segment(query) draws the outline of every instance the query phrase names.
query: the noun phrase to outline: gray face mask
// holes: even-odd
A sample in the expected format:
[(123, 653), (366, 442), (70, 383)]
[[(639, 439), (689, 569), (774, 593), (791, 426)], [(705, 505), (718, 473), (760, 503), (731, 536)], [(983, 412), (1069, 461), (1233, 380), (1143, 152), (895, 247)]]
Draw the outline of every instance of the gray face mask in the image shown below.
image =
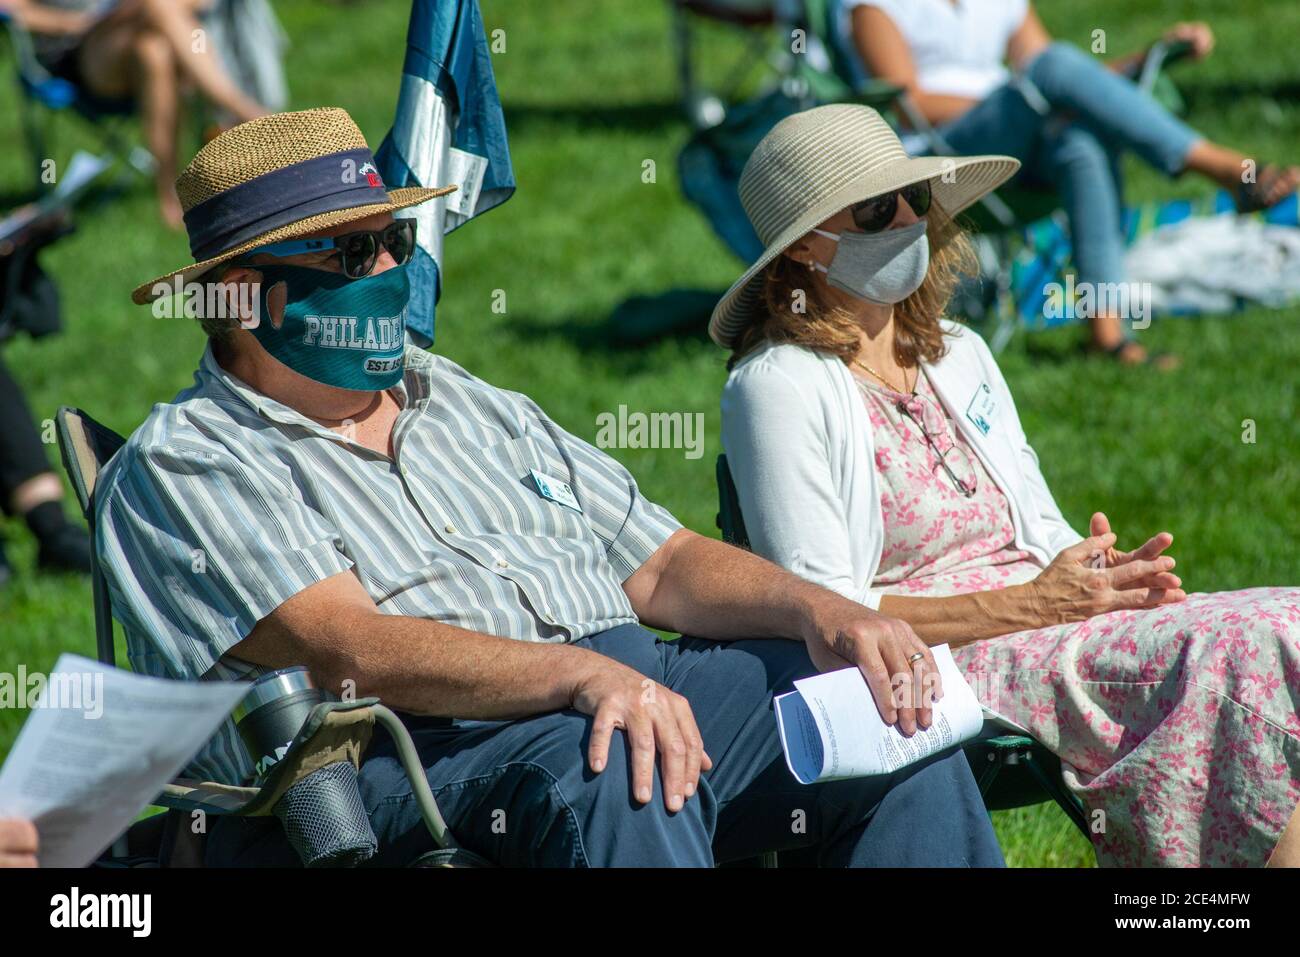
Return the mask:
[(829, 268), (814, 262), (813, 268), (826, 272), (828, 284), (852, 295), (881, 305), (891, 305), (902, 301), (916, 291), (925, 279), (929, 263), (929, 250), (925, 218), (909, 226), (872, 233), (844, 232), (837, 235), (816, 228), (812, 231), (839, 243)]

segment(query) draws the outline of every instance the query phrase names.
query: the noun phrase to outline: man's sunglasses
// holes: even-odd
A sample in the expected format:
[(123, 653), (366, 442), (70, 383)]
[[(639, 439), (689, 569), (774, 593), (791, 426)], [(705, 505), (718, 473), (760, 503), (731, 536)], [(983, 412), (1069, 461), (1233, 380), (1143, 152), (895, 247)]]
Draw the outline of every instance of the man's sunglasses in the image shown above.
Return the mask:
[(362, 230), (335, 236), (278, 242), (253, 249), (246, 253), (244, 259), (260, 254), (284, 257), (324, 251), (337, 251), (340, 257), (342, 273), (350, 279), (358, 279), (370, 274), (374, 267), (381, 247), (385, 248), (398, 266), (406, 264), (410, 259), (416, 244), (416, 221), (412, 219), (397, 219), (382, 230)]
[(893, 220), (897, 211), (899, 196), (906, 200), (913, 213), (919, 217), (927, 213), (931, 204), (931, 190), (929, 181), (921, 181), (898, 190), (864, 200), (850, 208), (855, 225), (864, 232), (871, 233), (878, 232), (886, 228)]

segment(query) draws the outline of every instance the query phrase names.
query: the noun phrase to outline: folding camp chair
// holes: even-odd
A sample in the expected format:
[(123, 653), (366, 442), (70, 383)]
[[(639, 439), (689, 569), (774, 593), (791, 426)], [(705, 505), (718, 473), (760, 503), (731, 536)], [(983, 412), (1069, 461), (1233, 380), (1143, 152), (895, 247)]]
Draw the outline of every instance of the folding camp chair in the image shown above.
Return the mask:
[[(669, 0), (673, 22), (673, 37), (683, 109), (697, 129), (717, 124), (724, 118), (726, 106), (756, 62), (763, 62), (764, 49), (768, 43), (768, 30), (776, 21), (775, 3), (770, 0)], [(696, 70), (694, 24), (700, 20), (721, 24), (744, 32), (746, 39), (744, 52), (737, 60), (723, 84), (721, 95), (704, 91), (699, 84)]]
[[(344, 701), (326, 701), (315, 707), (283, 756), (256, 788), (178, 779), (167, 785), (155, 803), (167, 810), (163, 822), (151, 818), (136, 823), (116, 843), (103, 863), (109, 866), (148, 864), (167, 866), (199, 866), (203, 859), (202, 841), (189, 823), (195, 814), (255, 817), (270, 815), (287, 790), (311, 774), (337, 761), (347, 761), (357, 768), (377, 722), (392, 736), (418, 806), (438, 848), (413, 860), (412, 866), (488, 866), (482, 858), (456, 845), (439, 812), (411, 737), (397, 716), (373, 697)], [(111, 601), (95, 549), (95, 490), (100, 472), (125, 440), (78, 409), (61, 406), (56, 415), (56, 432), (62, 460), (91, 531), (92, 585), (98, 659), (106, 665), (116, 666)], [(346, 832), (359, 826), (356, 820), (326, 819), (312, 822), (313, 827)]]
[[(1002, 810), (1031, 805), (1053, 800), (1091, 843), (1091, 836), (1083, 804), (1064, 785), (1061, 777), (1060, 760), (1042, 744), (1026, 734), (1010, 733), (992, 721), (987, 721), (980, 736), (966, 744), (963, 749), (974, 773), (986, 806), (990, 810)], [(716, 522), (726, 542), (747, 549), (750, 545), (736, 488), (724, 453), (717, 460), (716, 475), (719, 492), (719, 509)]]
[(51, 186), (50, 178), (44, 175), (43, 165), (50, 156), (46, 127), (40, 114), (71, 111), (86, 121), (91, 131), (112, 156), (123, 161), (126, 167), (142, 175), (151, 175), (155, 165), (152, 155), (142, 147), (130, 144), (119, 128), (121, 123), (135, 111), (132, 104), (103, 101), (89, 96), (68, 80), (51, 75), (38, 59), (30, 33), (9, 14), (0, 11), (0, 21), (5, 25), (16, 62), (16, 73), (23, 127), (38, 191)]

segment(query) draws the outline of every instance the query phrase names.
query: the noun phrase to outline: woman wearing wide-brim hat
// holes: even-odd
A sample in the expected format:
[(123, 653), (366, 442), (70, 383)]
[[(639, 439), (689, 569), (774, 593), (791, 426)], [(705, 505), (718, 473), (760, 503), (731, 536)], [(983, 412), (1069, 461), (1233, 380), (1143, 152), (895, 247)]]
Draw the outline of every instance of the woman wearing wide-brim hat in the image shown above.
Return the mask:
[(758, 146), (741, 176), (741, 200), (767, 249), (718, 304), (709, 326), (712, 338), (733, 353), (722, 402), (724, 444), (752, 546), (760, 555), (908, 624), (927, 644), (947, 643), (984, 703), (1025, 726), (1062, 758), (1065, 779), (1102, 824), (1092, 839), (1103, 864), (1158, 865), (1298, 863), (1300, 827), (1287, 828), (1300, 796), (1300, 588), (1270, 588), (1187, 596), (1166, 552), (1173, 537), (1162, 531), (1131, 552), (1120, 551), (1105, 514), (1094, 513), (1087, 539), (1071, 529), (1053, 500), (998, 366), (980, 336), (944, 318), (947, 298), (971, 251), (952, 217), (1015, 172), (1016, 160), (994, 156), (926, 160), (909, 158), (886, 123), (866, 107), (837, 104), (784, 119)]

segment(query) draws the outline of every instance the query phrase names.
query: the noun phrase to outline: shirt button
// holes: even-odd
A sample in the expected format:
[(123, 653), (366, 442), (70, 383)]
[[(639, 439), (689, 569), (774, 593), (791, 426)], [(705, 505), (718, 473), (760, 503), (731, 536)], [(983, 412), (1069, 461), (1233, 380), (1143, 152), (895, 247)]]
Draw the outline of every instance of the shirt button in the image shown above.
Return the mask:
[(447, 534), (455, 534), (457, 530), (453, 524), (446, 524), (444, 530)]
[(503, 569), (508, 567), (508, 562), (503, 559), (498, 559), (496, 562), (496, 567)]

